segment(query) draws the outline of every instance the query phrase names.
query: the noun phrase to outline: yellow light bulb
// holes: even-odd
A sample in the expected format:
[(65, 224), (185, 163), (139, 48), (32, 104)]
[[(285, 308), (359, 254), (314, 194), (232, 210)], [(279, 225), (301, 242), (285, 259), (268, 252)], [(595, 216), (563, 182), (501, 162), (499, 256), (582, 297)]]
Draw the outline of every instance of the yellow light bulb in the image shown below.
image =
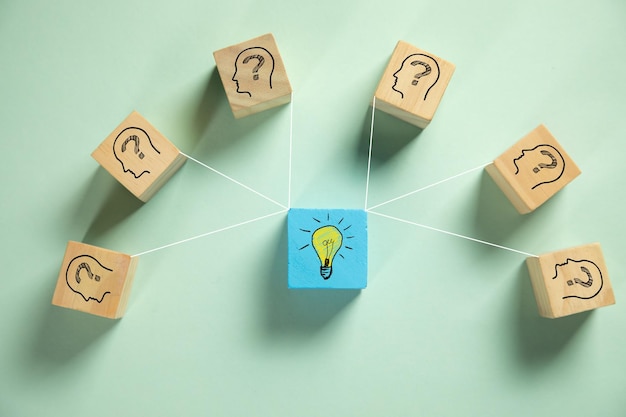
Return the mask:
[(329, 225), (320, 228), (315, 231), (312, 236), (312, 244), (321, 262), (320, 274), (325, 280), (331, 277), (332, 271), (332, 263), (336, 254), (342, 246), (343, 237), (340, 231), (335, 226)]

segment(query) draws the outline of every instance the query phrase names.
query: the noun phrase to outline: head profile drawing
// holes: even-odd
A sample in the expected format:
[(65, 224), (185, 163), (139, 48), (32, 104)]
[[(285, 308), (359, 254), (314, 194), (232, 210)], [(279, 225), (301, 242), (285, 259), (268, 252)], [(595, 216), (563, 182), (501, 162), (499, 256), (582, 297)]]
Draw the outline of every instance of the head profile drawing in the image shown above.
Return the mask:
[(232, 78), (237, 87), (236, 92), (242, 94), (247, 94), (250, 98), (255, 94), (266, 92), (272, 89), (272, 78), (275, 64), (273, 55), (266, 49), (262, 47), (253, 47), (242, 50), (237, 56), (235, 60), (235, 71)]
[(106, 295), (112, 293), (107, 288), (109, 275), (113, 272), (113, 269), (107, 267), (100, 263), (97, 259), (90, 255), (81, 255), (74, 258), (70, 261), (66, 270), (66, 282), (69, 288), (75, 293), (81, 296), (84, 301), (88, 302), (92, 300), (101, 304)]
[(561, 279), (564, 283), (564, 295), (561, 299), (575, 298), (584, 300), (593, 298), (599, 294), (603, 287), (603, 278), (601, 270), (593, 261), (585, 259), (577, 260), (567, 258), (565, 262), (560, 264), (555, 264), (555, 274), (551, 279)]
[(146, 131), (138, 127), (128, 127), (121, 131), (117, 136), (113, 144), (113, 152), (115, 157), (120, 163), (124, 172), (132, 174), (136, 180), (145, 174), (149, 174), (151, 172), (147, 169), (146, 156), (150, 159), (160, 153), (154, 146), (149, 136)]
[(401, 98), (404, 99), (405, 95), (418, 94), (423, 94), (422, 99), (425, 101), (430, 91), (438, 81), (440, 76), (440, 70), (439, 65), (435, 59), (425, 54), (418, 53), (407, 56), (403, 61), (400, 67), (393, 73), (394, 81), (392, 89), (400, 94)]
[(551, 145), (545, 144), (541, 144), (529, 149), (523, 149), (521, 155), (514, 159), (513, 163), (516, 169), (515, 176), (521, 173), (533, 179), (534, 186), (530, 189), (534, 189), (542, 185), (552, 183), (560, 179), (564, 172), (565, 168), (565, 161), (562, 155), (558, 149)]

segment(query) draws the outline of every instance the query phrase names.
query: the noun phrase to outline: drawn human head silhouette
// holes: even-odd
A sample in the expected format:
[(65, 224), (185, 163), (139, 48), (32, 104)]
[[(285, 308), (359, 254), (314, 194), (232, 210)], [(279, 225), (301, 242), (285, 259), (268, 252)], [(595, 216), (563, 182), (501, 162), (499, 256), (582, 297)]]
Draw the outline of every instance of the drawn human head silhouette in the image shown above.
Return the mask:
[(599, 294), (603, 286), (603, 279), (601, 270), (595, 262), (586, 259), (578, 260), (569, 258), (563, 263), (555, 265), (555, 274), (552, 279), (558, 279), (562, 281), (564, 285), (564, 294), (563, 299), (573, 298), (584, 299), (590, 299)]
[(68, 265), (66, 272), (66, 281), (70, 289), (81, 296), (86, 303), (92, 300), (101, 303), (106, 295), (111, 293), (107, 288), (109, 281), (108, 277), (113, 270), (103, 265), (95, 258), (89, 255), (81, 255), (72, 259)]
[(539, 186), (557, 181), (562, 176), (565, 169), (565, 161), (560, 151), (553, 146), (546, 144), (542, 144), (530, 149), (523, 149), (521, 155), (513, 160), (514, 165), (516, 168), (515, 175), (521, 174), (531, 178), (534, 185), (530, 189), (534, 189)]
[(237, 56), (235, 62), (235, 71), (232, 78), (237, 87), (237, 93), (246, 94), (251, 97), (255, 94), (264, 92), (272, 89), (272, 77), (274, 70), (274, 57), (268, 50), (262, 47), (253, 47), (242, 50)]
[(148, 174), (151, 172), (147, 169), (146, 156), (152, 158), (161, 153), (154, 146), (149, 136), (146, 131), (138, 127), (128, 127), (121, 131), (116, 138), (113, 144), (113, 152), (115, 157), (120, 163), (124, 172), (132, 174), (136, 178), (140, 178), (143, 174)]
[(401, 99), (405, 99), (405, 95), (420, 94), (421, 99), (426, 100), (428, 94), (434, 85), (438, 82), (440, 75), (440, 70), (439, 65), (435, 59), (430, 56), (425, 54), (418, 53), (407, 56), (403, 61), (400, 67), (393, 75), (395, 80), (392, 89), (401, 95)]

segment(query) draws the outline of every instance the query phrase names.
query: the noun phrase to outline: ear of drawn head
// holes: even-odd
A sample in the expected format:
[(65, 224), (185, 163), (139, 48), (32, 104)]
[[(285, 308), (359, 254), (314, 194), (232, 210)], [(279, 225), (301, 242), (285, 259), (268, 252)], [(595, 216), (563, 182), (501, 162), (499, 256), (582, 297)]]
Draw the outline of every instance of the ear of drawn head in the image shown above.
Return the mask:
[(101, 264), (96, 258), (89, 255), (80, 255), (71, 260), (66, 270), (66, 281), (70, 289), (81, 296), (85, 302), (94, 301), (98, 303), (102, 302), (106, 295), (111, 293), (108, 287), (111, 283), (109, 277), (113, 270)]
[(590, 299), (599, 294), (603, 286), (603, 277), (600, 268), (593, 261), (584, 259), (580, 260), (576, 260), (569, 258), (563, 263), (555, 265), (555, 274), (551, 279), (558, 280), (563, 284), (564, 292), (563, 299), (573, 298), (584, 299)]
[(118, 134), (113, 144), (113, 151), (115, 158), (119, 161), (124, 172), (134, 176), (134, 178), (139, 178), (145, 174), (149, 174), (150, 172), (146, 164), (146, 155), (151, 159), (160, 153), (154, 146), (147, 132), (140, 128), (136, 127), (128, 127)]
[(562, 176), (565, 169), (565, 161), (560, 151), (553, 146), (545, 144), (542, 144), (530, 149), (523, 149), (521, 155), (514, 159), (513, 163), (516, 169), (514, 175), (524, 175), (531, 178), (533, 183), (532, 190), (542, 185), (551, 183), (556, 181)]
[(435, 59), (428, 55), (419, 53), (410, 55), (405, 58), (400, 67), (393, 73), (394, 81), (392, 89), (400, 94), (402, 99), (417, 95), (419, 100), (426, 100), (430, 91), (439, 80), (440, 72), (439, 65)]
[(274, 70), (274, 57), (268, 50), (262, 47), (254, 47), (245, 49), (239, 53), (235, 61), (235, 71), (232, 78), (236, 85), (238, 93), (245, 94), (252, 97), (256, 94), (272, 89), (272, 77)]

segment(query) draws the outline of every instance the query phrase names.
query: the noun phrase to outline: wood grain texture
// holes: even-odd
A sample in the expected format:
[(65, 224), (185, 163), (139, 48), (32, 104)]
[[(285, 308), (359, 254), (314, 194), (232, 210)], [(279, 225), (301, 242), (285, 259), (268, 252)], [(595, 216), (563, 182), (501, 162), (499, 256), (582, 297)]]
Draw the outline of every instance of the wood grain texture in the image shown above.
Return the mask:
[(586, 245), (540, 255), (539, 257), (529, 257), (526, 261), (540, 316), (550, 318), (557, 318), (613, 304), (615, 303), (614, 294), (601, 248), (598, 243)]
[(432, 120), (455, 69), (453, 64), (435, 55), (400, 40), (394, 50), (377, 88), (375, 94), (377, 108), (398, 118), (424, 129)]
[(74, 241), (70, 241), (67, 246), (59, 274), (51, 304), (113, 319), (122, 317), (126, 309), (134, 275), (138, 261), (138, 257), (132, 257), (128, 255)]
[(232, 111), (235, 118), (240, 118), (266, 110), (290, 102), (292, 90), (283, 61), (274, 38), (272, 34), (266, 34), (259, 37), (215, 51), (213, 55)]
[(134, 110), (92, 153), (92, 157), (106, 170), (134, 195), (146, 203), (188, 159), (168, 140), (142, 116)]
[(541, 205), (563, 188), (582, 172), (544, 125), (539, 125), (496, 159), (485, 168), (488, 173), (511, 202), (520, 214), (525, 214), (531, 212)]

